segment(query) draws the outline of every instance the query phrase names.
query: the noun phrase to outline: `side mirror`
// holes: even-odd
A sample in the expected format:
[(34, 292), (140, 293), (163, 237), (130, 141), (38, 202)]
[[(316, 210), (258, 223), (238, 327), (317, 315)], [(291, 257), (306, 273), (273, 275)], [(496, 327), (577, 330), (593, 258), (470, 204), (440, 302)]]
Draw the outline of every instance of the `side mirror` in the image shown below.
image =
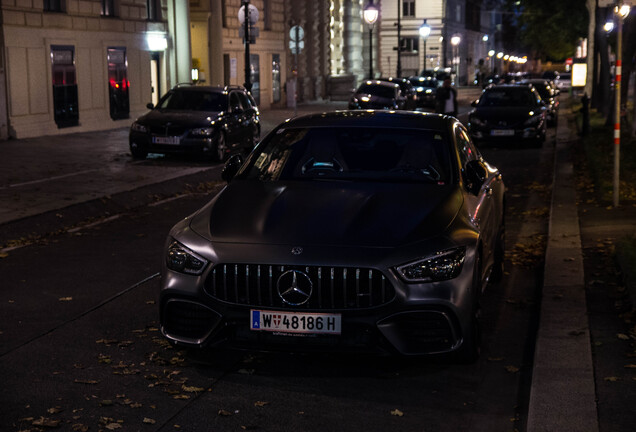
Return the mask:
[(221, 173), (221, 178), (225, 181), (229, 183), (234, 177), (237, 173), (243, 164), (244, 160), (243, 161), (243, 156), (239, 154), (235, 154), (229, 158), (224, 167)]
[(472, 193), (476, 195), (479, 191), (483, 185), (486, 180), (487, 176), (487, 172), (486, 168), (482, 162), (478, 160), (472, 160), (467, 163), (464, 174), (467, 189)]
[(147, 108), (151, 110), (155, 108), (154, 107), (153, 103), (148, 103), (146, 106)]
[(476, 107), (478, 103), (478, 100), (475, 100), (471, 102), (471, 106), (474, 107)]

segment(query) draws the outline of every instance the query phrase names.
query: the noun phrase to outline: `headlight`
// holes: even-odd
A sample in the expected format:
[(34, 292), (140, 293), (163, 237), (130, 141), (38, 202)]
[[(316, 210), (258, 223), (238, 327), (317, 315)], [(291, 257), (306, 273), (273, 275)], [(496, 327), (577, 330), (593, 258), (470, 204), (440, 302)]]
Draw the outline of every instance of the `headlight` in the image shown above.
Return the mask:
[(214, 130), (213, 128), (197, 128), (191, 130), (191, 134), (195, 136), (210, 136), (213, 134)]
[(397, 267), (397, 271), (403, 279), (408, 282), (420, 282), (441, 281), (451, 279), (457, 277), (461, 271), (465, 256), (465, 247), (440, 252), (433, 256), (426, 258)]
[(173, 241), (169, 246), (166, 257), (166, 263), (168, 268), (177, 272), (196, 275), (200, 275), (203, 271), (208, 263), (208, 261), (187, 248), (177, 241)]
[(147, 128), (143, 125), (140, 124), (136, 122), (133, 122), (131, 126), (131, 130), (137, 132), (147, 132)]
[(433, 92), (433, 90), (431, 89), (426, 89), (425, 93), (430, 94), (434, 93)]

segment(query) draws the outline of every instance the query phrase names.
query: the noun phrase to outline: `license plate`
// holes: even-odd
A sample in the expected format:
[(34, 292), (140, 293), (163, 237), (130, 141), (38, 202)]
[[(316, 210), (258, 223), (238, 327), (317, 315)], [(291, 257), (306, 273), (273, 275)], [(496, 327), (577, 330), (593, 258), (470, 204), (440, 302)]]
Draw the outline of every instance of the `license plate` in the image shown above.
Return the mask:
[(157, 136), (153, 136), (152, 140), (154, 144), (159, 144), (178, 145), (180, 142), (180, 137), (176, 136), (163, 137)]
[(304, 313), (276, 311), (256, 310), (251, 310), (250, 314), (251, 320), (250, 329), (256, 331), (263, 331), (287, 333), (322, 334), (326, 334), (337, 335), (341, 333), (341, 314)]
[(513, 136), (515, 132), (513, 131), (515, 130), (505, 129), (493, 129), (495, 130), (491, 130), (491, 135), (494, 136)]

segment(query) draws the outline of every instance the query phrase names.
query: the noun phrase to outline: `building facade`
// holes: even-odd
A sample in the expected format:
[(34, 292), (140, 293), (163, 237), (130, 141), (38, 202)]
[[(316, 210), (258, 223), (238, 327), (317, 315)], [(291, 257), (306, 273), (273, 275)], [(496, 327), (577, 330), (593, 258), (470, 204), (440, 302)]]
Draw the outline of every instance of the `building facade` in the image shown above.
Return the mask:
[(2, 56), (0, 60), (2, 76), (0, 120), (2, 138), (13, 137), (21, 138), (53, 134), (114, 128), (129, 124), (130, 120), (144, 111), (147, 102), (173, 84), (166, 57), (171, 7), (168, 0), (128, 1), (98, 0), (10, 0), (2, 2)]

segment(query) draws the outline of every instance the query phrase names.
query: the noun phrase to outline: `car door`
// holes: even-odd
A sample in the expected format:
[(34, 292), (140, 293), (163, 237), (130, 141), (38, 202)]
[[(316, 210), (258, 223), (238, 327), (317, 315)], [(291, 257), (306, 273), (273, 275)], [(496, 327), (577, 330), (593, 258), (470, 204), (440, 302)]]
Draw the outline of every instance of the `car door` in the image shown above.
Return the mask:
[(246, 93), (239, 92), (239, 97), (244, 111), (242, 121), (242, 134), (241, 147), (245, 152), (249, 152), (256, 143), (254, 138), (258, 135), (257, 131), (258, 125), (257, 126), (256, 110), (250, 101)]

